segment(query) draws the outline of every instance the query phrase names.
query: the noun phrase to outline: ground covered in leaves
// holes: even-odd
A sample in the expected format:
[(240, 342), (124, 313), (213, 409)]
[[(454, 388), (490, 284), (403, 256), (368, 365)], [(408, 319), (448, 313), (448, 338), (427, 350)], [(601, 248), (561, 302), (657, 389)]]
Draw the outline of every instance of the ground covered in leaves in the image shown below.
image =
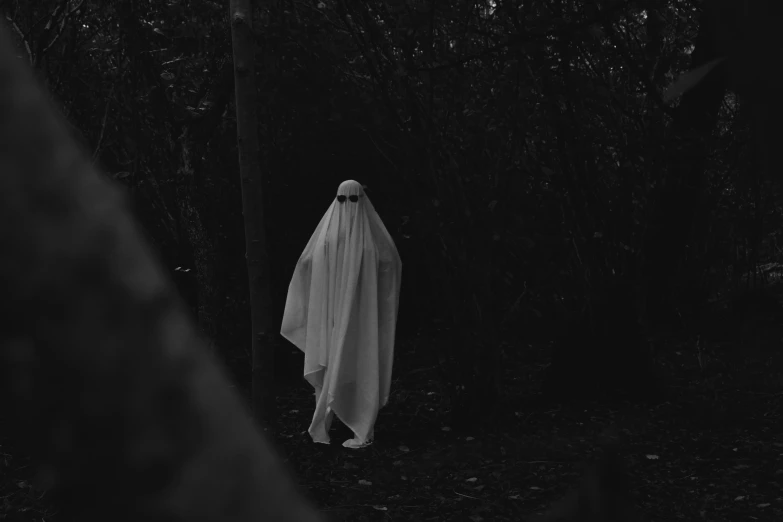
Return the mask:
[[(592, 453), (603, 431), (610, 427), (618, 434), (636, 503), (646, 520), (706, 520), (712, 522), (743, 520), (783, 520), (783, 434), (781, 416), (783, 354), (780, 350), (781, 330), (773, 328), (765, 334), (773, 342), (762, 342), (758, 335), (764, 325), (753, 326), (753, 335), (727, 341), (715, 326), (712, 335), (657, 339), (655, 358), (669, 394), (656, 406), (577, 404), (568, 406), (545, 404), (538, 391), (549, 351), (546, 345), (533, 346), (507, 341), (504, 379), (506, 392), (494, 418), (466, 422), (458, 429), (452, 426), (451, 393), (429, 354), (438, 343), (450, 342), (435, 334), (400, 341), (391, 400), (378, 419), (375, 444), (357, 451), (341, 447), (351, 433), (336, 420), (330, 446), (313, 444), (306, 432), (312, 415), (313, 395), (303, 380), (280, 390), (277, 441), (304, 489), (331, 520), (356, 521), (393, 520), (416, 521), (520, 521), (545, 510), (579, 482), (581, 462)], [(55, 520), (45, 494), (32, 485), (29, 461), (16, 455), (0, 438), (0, 521)]]
[[(508, 393), (499, 416), (458, 432), (450, 426), (448, 394), (434, 368), (398, 368), (393, 386), (393, 397), (376, 424), (376, 443), (362, 450), (345, 450), (341, 443), (352, 435), (343, 425), (333, 429), (331, 446), (313, 444), (306, 433), (313, 407), (310, 391), (303, 383), (281, 398), (280, 441), (304, 488), (331, 519), (349, 521), (395, 520), (482, 521), (518, 521), (544, 511), (579, 483), (582, 461), (591, 453), (605, 428), (617, 430), (636, 503), (646, 520), (707, 520), (711, 522), (742, 520), (783, 520), (783, 432), (781, 428), (781, 367), (777, 353), (732, 354), (730, 347), (696, 338), (661, 341), (655, 357), (670, 391), (665, 401), (653, 407), (589, 404), (569, 406), (545, 405), (536, 392), (546, 350), (527, 347), (528, 360), (505, 364)], [(404, 354), (428, 349), (438, 338), (421, 338), (399, 348)]]

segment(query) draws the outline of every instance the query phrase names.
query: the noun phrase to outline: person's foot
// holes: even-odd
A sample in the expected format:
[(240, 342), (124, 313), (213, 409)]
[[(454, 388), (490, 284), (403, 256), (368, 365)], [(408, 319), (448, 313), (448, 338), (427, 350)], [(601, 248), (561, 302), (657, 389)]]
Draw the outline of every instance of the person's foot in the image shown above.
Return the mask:
[(352, 439), (346, 440), (343, 444), (344, 447), (352, 449), (358, 449), (366, 447), (372, 444), (372, 441), (368, 441), (364, 442), (360, 441), (357, 437)]

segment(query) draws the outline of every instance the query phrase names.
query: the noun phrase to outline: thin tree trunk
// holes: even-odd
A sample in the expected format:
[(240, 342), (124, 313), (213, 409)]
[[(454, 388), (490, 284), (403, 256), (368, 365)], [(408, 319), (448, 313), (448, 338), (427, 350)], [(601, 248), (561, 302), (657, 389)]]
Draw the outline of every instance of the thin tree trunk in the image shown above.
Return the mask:
[(255, 46), (252, 29), (252, 0), (231, 0), (230, 5), (230, 19), (232, 34), (235, 81), (238, 146), (246, 245), (246, 255), (250, 296), (252, 335), (252, 391), (253, 409), (256, 420), (266, 429), (273, 422), (275, 415), (273, 385), (274, 343), (275, 339), (272, 329), (271, 293), (263, 209), (263, 180), (260, 163), (255, 75)]

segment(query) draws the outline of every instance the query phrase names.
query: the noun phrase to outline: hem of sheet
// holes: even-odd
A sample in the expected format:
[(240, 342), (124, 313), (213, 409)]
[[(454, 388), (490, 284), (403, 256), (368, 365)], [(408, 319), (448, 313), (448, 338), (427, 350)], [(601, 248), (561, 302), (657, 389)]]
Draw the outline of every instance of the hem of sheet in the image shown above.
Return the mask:
[[(366, 438), (359, 436), (356, 429), (343, 420), (342, 416), (332, 407), (335, 398), (331, 396), (327, 399), (326, 414), (320, 419), (313, 419), (308, 430), (313, 442), (326, 444), (330, 444), (329, 432), (331, 428), (332, 416), (336, 416), (340, 421), (353, 432), (354, 437), (345, 441), (343, 447), (356, 449), (370, 445), (374, 440), (374, 422)], [(325, 434), (325, 438), (316, 435), (320, 427)]]
[(300, 347), (299, 344), (292, 335), (288, 335), (282, 332), (279, 334), (297, 348), (304, 353), (306, 353), (304, 348)]
[(317, 383), (313, 383), (310, 377), (317, 374), (321, 373), (321, 374), (325, 373), (326, 366), (321, 366), (320, 368), (304, 374), (304, 379), (315, 388)]

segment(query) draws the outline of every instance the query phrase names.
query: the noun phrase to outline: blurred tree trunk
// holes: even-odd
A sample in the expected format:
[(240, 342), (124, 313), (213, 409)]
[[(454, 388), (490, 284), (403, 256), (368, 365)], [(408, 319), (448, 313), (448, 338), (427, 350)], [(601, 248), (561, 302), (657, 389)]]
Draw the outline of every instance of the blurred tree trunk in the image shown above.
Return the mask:
[(173, 521), (218, 520), (222, 522), (315, 522), (321, 518), (305, 500), (267, 440), (257, 432), (229, 381), (206, 350), (130, 210), (128, 195), (98, 174), (76, 144), (63, 118), (52, 109), (51, 95), (36, 86), (30, 70), (15, 56), (5, 23), (0, 23), (0, 163), (4, 166), (0, 182), (0, 266), (0, 304), (4, 321), (0, 341), (0, 412), (9, 422), (3, 424), (34, 456), (47, 497), (55, 502), (60, 520)]
[(270, 282), (263, 209), (263, 179), (260, 164), (257, 109), (257, 91), (255, 87), (255, 46), (252, 29), (252, 0), (231, 0), (230, 6), (235, 82), (238, 145), (246, 245), (246, 255), (249, 285), (252, 332), (252, 399), (255, 418), (265, 430), (273, 422), (275, 409), (273, 389), (274, 339), (271, 329), (272, 321)]

